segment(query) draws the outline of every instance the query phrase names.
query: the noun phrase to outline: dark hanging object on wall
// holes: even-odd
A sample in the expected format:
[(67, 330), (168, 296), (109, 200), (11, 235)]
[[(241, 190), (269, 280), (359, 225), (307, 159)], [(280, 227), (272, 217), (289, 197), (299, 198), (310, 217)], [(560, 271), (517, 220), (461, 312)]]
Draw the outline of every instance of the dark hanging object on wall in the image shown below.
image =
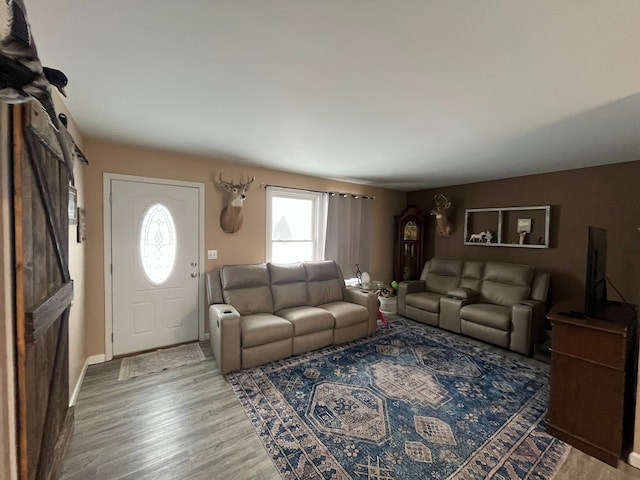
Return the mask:
[[(79, 147), (74, 143), (74, 153), (81, 161), (87, 165), (89, 164), (88, 160), (87, 158)], [(63, 113), (59, 113), (58, 118), (61, 124), (66, 128), (68, 128), (68, 117)]]
[(65, 89), (68, 83), (68, 79), (66, 75), (62, 71), (55, 69), (47, 67), (43, 67), (43, 72), (48, 82), (53, 86), (65, 97), (67, 96)]
[(68, 124), (68, 120), (67, 116), (63, 113), (57, 114), (60, 121), (65, 128), (67, 128)]

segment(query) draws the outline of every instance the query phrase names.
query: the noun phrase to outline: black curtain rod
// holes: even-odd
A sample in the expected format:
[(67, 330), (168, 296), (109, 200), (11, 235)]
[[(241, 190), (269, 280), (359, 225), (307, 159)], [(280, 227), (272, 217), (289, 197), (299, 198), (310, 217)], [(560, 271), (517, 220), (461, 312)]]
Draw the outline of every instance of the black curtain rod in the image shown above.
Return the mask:
[(350, 196), (354, 198), (359, 198), (371, 200), (375, 200), (376, 196), (371, 196), (359, 194), (339, 192), (329, 191), (324, 191), (314, 190), (302, 188), (288, 187), (279, 185), (275, 185), (263, 183), (261, 183), (261, 188), (273, 187), (286, 189), (306, 191), (316, 193), (323, 193), (331, 195), (335, 195)]

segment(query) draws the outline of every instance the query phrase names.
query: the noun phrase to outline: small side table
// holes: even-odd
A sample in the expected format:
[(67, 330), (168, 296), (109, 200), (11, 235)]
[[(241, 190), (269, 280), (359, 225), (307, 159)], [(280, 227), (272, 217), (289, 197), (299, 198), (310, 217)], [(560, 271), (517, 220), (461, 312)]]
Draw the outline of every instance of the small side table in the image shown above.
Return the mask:
[[(380, 281), (370, 281), (372, 282), (361, 284), (355, 285), (354, 287), (362, 290), (369, 293), (377, 293), (387, 287), (388, 285), (387, 283)], [(384, 314), (379, 307), (378, 310), (378, 317), (382, 323), (385, 328), (389, 326), (388, 320)], [(378, 303), (380, 304), (380, 299), (378, 299)]]
[(375, 293), (380, 290), (384, 289), (387, 285), (385, 282), (379, 281), (370, 281), (372, 282), (355, 285), (355, 287), (360, 289), (366, 292), (370, 292)]

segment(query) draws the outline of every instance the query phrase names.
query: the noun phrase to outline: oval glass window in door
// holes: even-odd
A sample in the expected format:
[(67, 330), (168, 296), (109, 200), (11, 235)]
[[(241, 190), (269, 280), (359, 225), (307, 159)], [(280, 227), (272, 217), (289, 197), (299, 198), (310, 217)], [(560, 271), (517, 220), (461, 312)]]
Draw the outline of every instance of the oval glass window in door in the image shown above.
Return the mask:
[(173, 270), (176, 258), (176, 246), (177, 242), (175, 225), (172, 215), (168, 208), (160, 203), (155, 203), (148, 208), (143, 217), (141, 224), (139, 238), (139, 257), (144, 272), (148, 280), (152, 283), (158, 285), (166, 281)]

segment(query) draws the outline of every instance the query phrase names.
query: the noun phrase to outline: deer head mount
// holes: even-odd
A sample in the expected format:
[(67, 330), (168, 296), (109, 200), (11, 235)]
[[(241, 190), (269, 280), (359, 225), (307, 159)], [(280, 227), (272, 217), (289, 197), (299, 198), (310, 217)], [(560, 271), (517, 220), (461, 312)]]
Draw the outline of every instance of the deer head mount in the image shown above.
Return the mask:
[(220, 219), (220, 223), (222, 230), (226, 233), (235, 233), (241, 228), (243, 221), (243, 217), (242, 213), (243, 203), (246, 198), (246, 193), (255, 178), (252, 174), (245, 183), (241, 177), (240, 183), (236, 183), (225, 181), (222, 177), (222, 170), (219, 174), (219, 182), (221, 187), (225, 190), (230, 193), (231, 199), (224, 207), (221, 212)]
[(436, 203), (435, 207), (429, 212), (436, 217), (437, 227), (438, 232), (441, 237), (449, 237), (453, 229), (453, 228), (447, 217), (447, 210), (451, 207), (451, 203), (443, 194), (435, 194), (434, 199)]

